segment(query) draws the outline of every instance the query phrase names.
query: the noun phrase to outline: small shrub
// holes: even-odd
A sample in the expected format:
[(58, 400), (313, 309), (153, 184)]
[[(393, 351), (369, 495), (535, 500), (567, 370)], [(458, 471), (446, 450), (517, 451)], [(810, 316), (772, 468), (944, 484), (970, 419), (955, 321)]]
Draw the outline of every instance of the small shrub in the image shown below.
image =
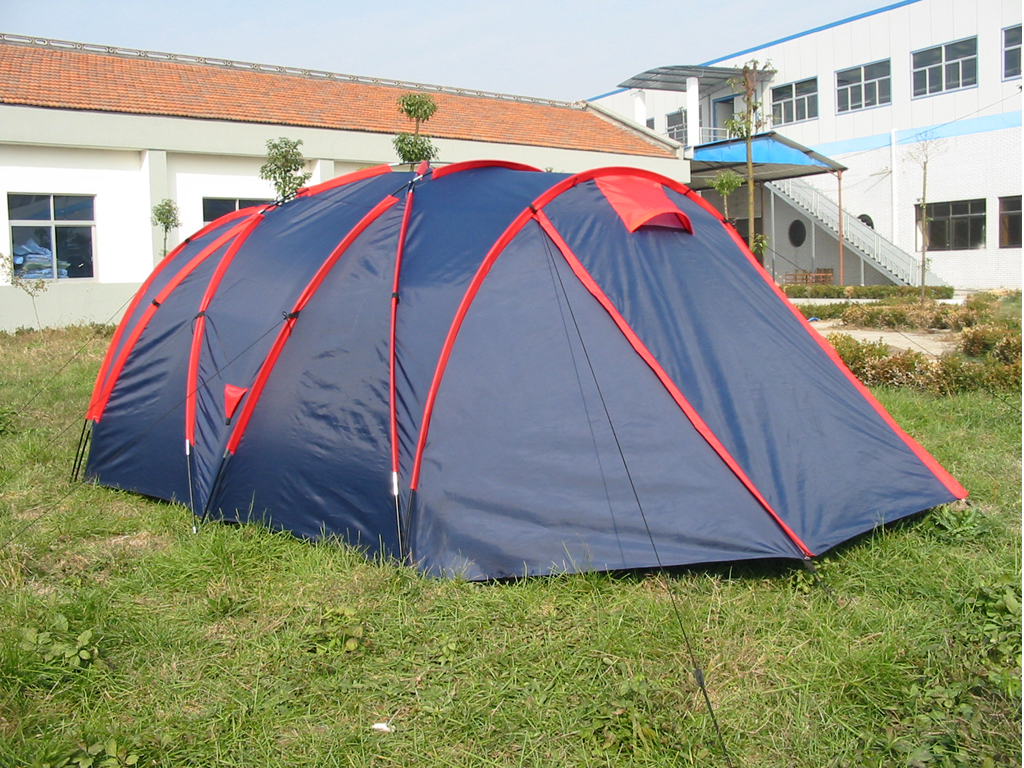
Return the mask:
[(919, 352), (911, 350), (902, 350), (893, 354), (868, 361), (865, 367), (864, 383), (873, 386), (902, 386), (923, 387), (932, 375), (933, 365), (927, 356)]
[(993, 351), (998, 343), (1005, 337), (1005, 330), (989, 324), (980, 324), (962, 330), (957, 342), (958, 349), (964, 354), (970, 357), (982, 357)]
[(826, 336), (826, 340), (830, 343), (853, 374), (863, 381), (866, 374), (869, 362), (881, 359), (889, 355), (890, 351), (889, 347), (882, 342), (860, 342), (847, 334), (839, 333), (831, 333)]
[(1005, 335), (997, 341), (992, 352), (992, 356), (997, 360), (1005, 365), (1013, 366), (1015, 363), (1019, 372), (1022, 355), (1022, 334), (1018, 331), (1017, 333)]

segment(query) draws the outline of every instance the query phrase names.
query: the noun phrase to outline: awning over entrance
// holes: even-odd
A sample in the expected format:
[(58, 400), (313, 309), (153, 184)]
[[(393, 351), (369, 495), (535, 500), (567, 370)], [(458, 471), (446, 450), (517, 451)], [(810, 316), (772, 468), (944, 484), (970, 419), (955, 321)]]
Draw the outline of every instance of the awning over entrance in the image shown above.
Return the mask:
[[(835, 161), (773, 131), (753, 136), (752, 147), (755, 182), (762, 182), (830, 172), (845, 171), (846, 167)], [(746, 143), (741, 137), (702, 145), (695, 147), (691, 165), (691, 178), (690, 187), (697, 190), (711, 188), (710, 180), (722, 169), (732, 169), (741, 175), (746, 176)]]

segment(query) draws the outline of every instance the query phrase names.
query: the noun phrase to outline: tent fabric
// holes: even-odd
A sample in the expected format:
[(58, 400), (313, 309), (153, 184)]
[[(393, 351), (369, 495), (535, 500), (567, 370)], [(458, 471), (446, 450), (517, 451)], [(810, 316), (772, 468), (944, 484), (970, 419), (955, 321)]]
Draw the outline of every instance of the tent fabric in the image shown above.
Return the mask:
[(126, 312), (100, 370), (88, 412), (93, 434), (86, 474), (98, 483), (190, 505), (194, 514), (218, 520), (259, 521), (302, 537), (336, 536), (373, 554), (403, 558), (432, 574), (473, 579), (815, 555), (880, 524), (965, 496), (965, 490), (898, 427), (777, 289), (722, 218), (685, 186), (647, 171), (616, 168), (565, 176), (502, 163), (474, 162), (406, 173), (372, 168), (301, 191), (293, 200), (234, 214), (205, 228), (165, 258)]

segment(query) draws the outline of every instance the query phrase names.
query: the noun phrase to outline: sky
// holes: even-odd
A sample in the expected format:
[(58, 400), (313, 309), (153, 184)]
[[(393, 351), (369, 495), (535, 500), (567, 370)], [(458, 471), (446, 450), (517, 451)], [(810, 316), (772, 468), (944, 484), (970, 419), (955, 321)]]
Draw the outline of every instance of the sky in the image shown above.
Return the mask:
[(0, 0), (0, 33), (321, 70), (348, 74), (570, 101), (593, 97), (615, 89), (622, 80), (654, 67), (675, 64), (698, 64), (891, 4), (894, 0), (785, 0), (771, 4), (762, 0), (521, 0), (498, 2), (459, 0), (185, 0), (29, 0)]

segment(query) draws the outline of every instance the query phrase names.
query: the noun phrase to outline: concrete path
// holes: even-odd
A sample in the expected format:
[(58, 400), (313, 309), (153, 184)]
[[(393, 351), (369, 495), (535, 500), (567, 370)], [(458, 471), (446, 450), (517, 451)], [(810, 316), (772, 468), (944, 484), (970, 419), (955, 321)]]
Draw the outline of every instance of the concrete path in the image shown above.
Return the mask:
[(834, 332), (847, 334), (859, 341), (881, 341), (893, 348), (917, 351), (933, 357), (937, 357), (955, 349), (956, 334), (948, 331), (901, 331), (873, 328), (867, 329), (844, 326), (840, 319), (814, 321), (810, 324), (823, 335)]

